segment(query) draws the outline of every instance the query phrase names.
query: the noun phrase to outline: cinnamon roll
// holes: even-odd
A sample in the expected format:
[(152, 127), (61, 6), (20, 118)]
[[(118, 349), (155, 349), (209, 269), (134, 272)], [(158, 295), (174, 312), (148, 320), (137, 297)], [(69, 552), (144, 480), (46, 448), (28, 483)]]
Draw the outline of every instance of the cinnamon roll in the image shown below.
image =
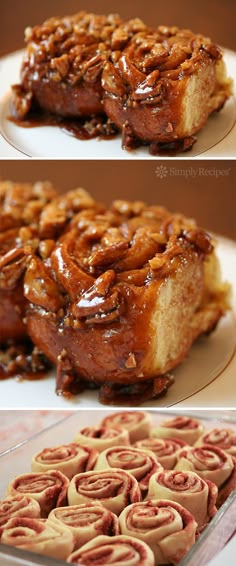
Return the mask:
[(119, 468), (129, 472), (138, 480), (140, 489), (144, 494), (147, 490), (151, 476), (158, 470), (162, 470), (162, 466), (157, 461), (154, 454), (148, 450), (122, 446), (116, 446), (118, 447), (109, 448), (99, 454), (97, 461), (94, 467), (95, 471), (105, 470), (109, 468)]
[(129, 445), (129, 436), (127, 431), (120, 428), (110, 428), (103, 426), (90, 426), (82, 429), (76, 434), (75, 438), (75, 442), (83, 446), (87, 446), (91, 447), (95, 449), (99, 452), (103, 451), (110, 447), (122, 445), (127, 446)]
[(48, 519), (57, 523), (61, 523), (70, 529), (74, 540), (74, 550), (78, 549), (89, 541), (100, 535), (106, 535), (111, 536), (118, 535), (120, 531), (118, 519), (116, 515), (106, 508), (98, 501), (91, 501), (83, 504), (57, 508), (52, 510), (49, 515)]
[(155, 564), (178, 564), (194, 544), (197, 525), (192, 515), (183, 507), (177, 503), (172, 501), (161, 499), (156, 499), (130, 505), (120, 515), (119, 520), (122, 534), (137, 538), (147, 543), (153, 552), (155, 557)]
[(236, 435), (235, 430), (231, 429), (219, 428), (215, 428), (205, 432), (197, 441), (194, 446), (200, 446), (206, 444), (216, 446), (229, 454), (233, 457), (236, 457)]
[(151, 429), (150, 436), (156, 438), (171, 438), (180, 439), (184, 441), (189, 445), (193, 445), (202, 434), (204, 431), (204, 426), (196, 419), (184, 416), (177, 416), (171, 419), (166, 420), (161, 423), (156, 427)]
[(39, 453), (32, 457), (32, 461), (31, 468), (33, 472), (44, 472), (48, 470), (60, 470), (69, 480), (78, 473), (91, 470), (96, 462), (97, 456), (97, 451), (92, 448), (71, 443), (72, 444), (58, 446), (49, 448), (45, 448)]
[(0, 530), (1, 536), (1, 543), (17, 547), (17, 548), (60, 559), (65, 560), (72, 551), (74, 546), (73, 536), (69, 529), (63, 525), (52, 522), (45, 519), (40, 519), (25, 517), (14, 517)]
[(141, 500), (141, 492), (137, 480), (128, 471), (113, 468), (112, 470), (92, 471), (76, 475), (71, 481), (68, 490), (68, 501), (69, 505), (76, 505), (89, 502), (96, 499), (112, 512), (119, 515), (124, 508), (131, 503), (136, 502)]
[(9, 484), (7, 490), (7, 495), (14, 496), (20, 494), (31, 497), (39, 503), (41, 510), (41, 515), (43, 518), (48, 516), (49, 512), (55, 507), (62, 506), (67, 503), (67, 491), (69, 484), (69, 480), (64, 474), (56, 470), (51, 471), (22, 474), (13, 479)]
[(218, 447), (210, 445), (203, 445), (199, 447), (184, 448), (178, 452), (178, 461), (175, 467), (176, 470), (184, 471), (188, 470), (196, 472), (200, 477), (211, 481), (217, 485), (219, 492), (217, 500), (217, 506), (221, 505), (236, 486), (236, 460)]
[(78, 551), (73, 553), (68, 557), (67, 562), (77, 564), (82, 564), (86, 566), (101, 564), (104, 566), (107, 564), (115, 566), (155, 566), (154, 554), (146, 543), (131, 536), (120, 535), (112, 538), (105, 536), (99, 536), (85, 545)]
[(101, 16), (83, 12), (60, 18), (50, 18), (40, 25), (25, 30), (26, 51), (21, 69), (21, 84), (13, 86), (12, 114), (19, 119), (27, 119), (33, 109), (40, 117), (40, 108), (61, 118), (90, 118), (90, 123), (74, 128), (78, 137), (93, 137), (104, 132), (103, 124), (93, 118), (105, 114), (123, 133), (123, 147), (130, 149), (140, 143), (152, 143), (151, 152), (157, 152), (162, 144), (172, 144), (177, 150), (186, 149), (193, 144), (193, 136), (205, 123), (209, 115), (214, 111), (220, 109), (231, 94), (231, 81), (227, 78), (221, 50), (207, 38), (187, 30), (175, 27), (159, 26), (154, 31), (137, 18), (125, 22), (117, 15)]
[(184, 441), (180, 439), (168, 438), (159, 438), (153, 437), (140, 440), (134, 443), (134, 447), (141, 449), (145, 449), (150, 450), (154, 453), (158, 461), (163, 467), (165, 469), (173, 469), (177, 461), (177, 454), (180, 449), (188, 445)]
[(140, 440), (149, 436), (150, 431), (151, 427), (151, 416), (147, 412), (134, 410), (136, 411), (128, 411), (118, 412), (112, 413), (104, 418), (101, 422), (101, 426), (104, 426), (110, 428), (117, 427), (117, 426), (128, 431), (131, 444), (132, 444), (136, 441)]
[(17, 494), (13, 496), (9, 496), (0, 501), (0, 528), (6, 524), (11, 518), (16, 517), (22, 517), (39, 518), (41, 512), (39, 503), (34, 499), (28, 496)]
[[(137, 403), (151, 397), (155, 397), (166, 391), (170, 379), (163, 375), (180, 363), (187, 354), (193, 341), (203, 333), (210, 332), (228, 307), (228, 287), (221, 283), (218, 263), (213, 251), (213, 244), (209, 235), (197, 227), (194, 221), (171, 213), (159, 206), (147, 206), (141, 202), (117, 201), (102, 215), (90, 210), (90, 216), (78, 213), (75, 225), (60, 238), (47, 260), (33, 258), (28, 267), (25, 279), (25, 293), (30, 302), (27, 315), (27, 327), (32, 340), (57, 367), (57, 393), (67, 395), (69, 385), (82, 381), (91, 384), (102, 385), (100, 399), (105, 403)], [(197, 439), (198, 428), (191, 426), (192, 439)], [(185, 317), (179, 307), (183, 305)], [(51, 294), (51, 285), (55, 291)]]
[(156, 472), (150, 479), (147, 497), (147, 499), (166, 499), (177, 502), (187, 509), (194, 517), (198, 525), (198, 529), (202, 529), (217, 512), (216, 503), (218, 492), (217, 486), (210, 481), (203, 479), (195, 473), (189, 471), (165, 470)]

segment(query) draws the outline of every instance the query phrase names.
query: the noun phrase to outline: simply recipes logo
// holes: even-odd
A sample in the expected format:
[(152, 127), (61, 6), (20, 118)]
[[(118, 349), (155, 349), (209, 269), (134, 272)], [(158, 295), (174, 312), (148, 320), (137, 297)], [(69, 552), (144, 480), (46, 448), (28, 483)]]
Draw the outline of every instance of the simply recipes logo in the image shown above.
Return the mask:
[(194, 177), (213, 177), (217, 179), (230, 175), (231, 168), (204, 167), (190, 167), (182, 168), (172, 167), (168, 167), (165, 165), (158, 165), (155, 170), (156, 176), (160, 179), (164, 179), (168, 177), (175, 177), (180, 176), (185, 178)]

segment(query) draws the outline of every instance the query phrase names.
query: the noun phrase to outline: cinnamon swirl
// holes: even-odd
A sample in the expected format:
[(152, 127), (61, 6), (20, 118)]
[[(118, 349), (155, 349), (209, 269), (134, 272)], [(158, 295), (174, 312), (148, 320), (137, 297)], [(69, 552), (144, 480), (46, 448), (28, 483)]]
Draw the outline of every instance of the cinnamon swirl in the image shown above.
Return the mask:
[(198, 529), (204, 528), (217, 511), (216, 503), (218, 492), (217, 486), (208, 480), (205, 480), (193, 472), (187, 471), (167, 470), (155, 472), (150, 479), (147, 499), (166, 499), (177, 502), (187, 509), (194, 517), (198, 525)]
[(106, 508), (98, 501), (94, 500), (83, 504), (64, 507), (59, 507), (51, 511), (48, 518), (52, 521), (57, 523), (61, 523), (70, 529), (74, 540), (74, 550), (78, 549), (91, 540), (100, 535), (106, 535), (114, 537), (120, 533), (118, 518), (116, 515)]
[(211, 481), (217, 485), (219, 492), (217, 500), (217, 506), (221, 505), (236, 486), (236, 460), (224, 451), (215, 446), (205, 444), (199, 447), (195, 447), (185, 448), (179, 451), (178, 456), (178, 461), (174, 469), (183, 471), (188, 470), (194, 471), (201, 477)]
[(14, 517), (0, 530), (1, 538), (1, 543), (13, 546), (43, 555), (49, 556), (60, 559), (65, 560), (72, 551), (74, 545), (73, 536), (69, 529), (63, 525), (54, 523), (48, 520), (25, 517)]
[(31, 468), (33, 472), (44, 472), (48, 470), (59, 470), (70, 479), (78, 473), (91, 470), (96, 462), (97, 456), (97, 452), (92, 448), (71, 443), (72, 444), (58, 446), (49, 448), (45, 448), (39, 453), (33, 456), (32, 461)]
[(68, 499), (69, 505), (76, 505), (94, 500), (99, 500), (104, 506), (115, 514), (119, 515), (124, 508), (129, 504), (141, 500), (141, 492), (137, 480), (128, 471), (113, 468), (112, 470), (108, 469), (99, 471), (92, 471), (79, 474), (73, 477), (68, 488)]
[(102, 564), (104, 566), (108, 565), (119, 566), (155, 566), (154, 554), (146, 543), (133, 537), (122, 535), (113, 537), (112, 539), (106, 536), (100, 536), (83, 546), (79, 551), (75, 552), (68, 557), (67, 562), (75, 564), (82, 564), (86, 566)]
[(187, 510), (177, 503), (172, 501), (161, 499), (156, 499), (130, 505), (122, 512), (119, 518), (121, 530), (122, 534), (135, 537), (147, 543), (154, 553), (155, 559), (155, 564), (178, 564), (195, 542), (195, 536), (197, 525), (192, 515)]
[(39, 472), (22, 474), (13, 479), (9, 484), (7, 490), (8, 495), (14, 496), (20, 494), (31, 497), (39, 503), (41, 510), (41, 517), (47, 517), (52, 508), (65, 505), (67, 502), (67, 491), (69, 484), (68, 478), (62, 473), (56, 470), (43, 472)]
[(148, 437), (150, 432), (151, 426), (151, 416), (147, 412), (134, 410), (136, 411), (128, 411), (118, 412), (112, 413), (106, 417), (101, 421), (101, 425), (110, 428), (117, 427), (117, 426), (128, 431), (131, 444), (144, 438)]
[(182, 416), (177, 416), (171, 419), (163, 421), (160, 425), (151, 429), (150, 436), (156, 438), (174, 438), (182, 440), (191, 445), (195, 443), (202, 434), (204, 430), (204, 427), (199, 420), (188, 417)]

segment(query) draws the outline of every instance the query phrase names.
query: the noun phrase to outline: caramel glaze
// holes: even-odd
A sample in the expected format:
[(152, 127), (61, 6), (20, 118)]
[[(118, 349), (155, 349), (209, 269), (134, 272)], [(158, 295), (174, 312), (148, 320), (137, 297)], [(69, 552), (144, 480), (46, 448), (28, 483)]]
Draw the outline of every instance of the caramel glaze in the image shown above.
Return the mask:
[(5, 379), (13, 376), (21, 380), (25, 379), (30, 380), (35, 380), (44, 378), (50, 366), (50, 362), (46, 358), (43, 353), (38, 350), (31, 342), (27, 336), (24, 341), (17, 341), (14, 339), (10, 339), (0, 346), (0, 379)]
[[(220, 50), (209, 39), (188, 30), (182, 30), (175, 27), (159, 26), (154, 32), (138, 19), (123, 22), (117, 15), (101, 16), (81, 12), (64, 18), (52, 18), (41, 25), (26, 30), (26, 40), (27, 48), (21, 71), (21, 84), (13, 86), (12, 116), (17, 124), (22, 126), (25, 120), (28, 125), (44, 124), (49, 119), (37, 109), (38, 115), (37, 121), (30, 117), (31, 109), (36, 107), (60, 117), (59, 123), (50, 118), (50, 124), (58, 124), (71, 134), (80, 139), (89, 139), (95, 136), (113, 137), (118, 129), (122, 131), (122, 148), (131, 150), (143, 144), (150, 145), (150, 153), (154, 155), (162, 153), (174, 154), (191, 148), (195, 140), (193, 136), (204, 124), (208, 117), (209, 113), (221, 107), (230, 94), (226, 89), (217, 100), (215, 106), (210, 109), (209, 100), (216, 86), (215, 64), (222, 58)], [(189, 77), (194, 77), (198, 80), (198, 75), (201, 80), (201, 108), (198, 119), (186, 125), (185, 109)], [(93, 126), (94, 116), (105, 114), (109, 119), (109, 130)], [(65, 118), (73, 118), (73, 122), (64, 122)], [(88, 118), (84, 125), (83, 118)]]
[(8, 120), (23, 128), (27, 128), (47, 126), (56, 126), (61, 128), (62, 130), (76, 138), (82, 140), (89, 140), (94, 138), (105, 139), (111, 139), (117, 136), (118, 129), (105, 114), (90, 115), (90, 117), (81, 117), (76, 119), (72, 118), (64, 118), (37, 108), (38, 109), (31, 110), (25, 119), (19, 119), (12, 116), (8, 116)]
[[(172, 215), (162, 207), (147, 207), (142, 203), (130, 203), (116, 200), (110, 210), (102, 215), (90, 210), (78, 214), (74, 219), (69, 231), (62, 236), (45, 262), (34, 256), (26, 272), (24, 288), (26, 297), (30, 303), (27, 312), (27, 327), (32, 340), (57, 367), (57, 391), (64, 394), (76, 383), (82, 385), (86, 382), (105, 385), (101, 392), (101, 399), (113, 402), (115, 398), (122, 399), (129, 389), (120, 390), (113, 385), (134, 386), (132, 390), (135, 398), (160, 394), (169, 384), (171, 380), (162, 378), (157, 382), (150, 380), (157, 377), (147, 367), (146, 357), (155, 331), (150, 324), (151, 315), (155, 309), (159, 290), (166, 278), (174, 278), (177, 271), (188, 262), (196, 266), (196, 274), (200, 277), (204, 257), (213, 249), (208, 235), (180, 215)], [(166, 369), (168, 371), (178, 364), (186, 353), (181, 353), (180, 358), (171, 361)], [(146, 384), (138, 388), (138, 382)], [(201, 295), (201, 287), (197, 293)]]

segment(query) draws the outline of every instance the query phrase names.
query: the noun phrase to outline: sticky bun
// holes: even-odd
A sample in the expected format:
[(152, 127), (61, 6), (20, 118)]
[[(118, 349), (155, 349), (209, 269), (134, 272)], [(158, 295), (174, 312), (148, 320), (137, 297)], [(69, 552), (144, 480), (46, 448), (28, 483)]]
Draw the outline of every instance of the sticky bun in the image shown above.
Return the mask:
[[(231, 94), (231, 81), (227, 78), (221, 51), (211, 40), (188, 30), (175, 27), (159, 26), (154, 30), (137, 18), (125, 22), (117, 15), (101, 16), (79, 11), (76, 15), (59, 18), (51, 18), (40, 25), (25, 30), (26, 52), (21, 69), (21, 85), (13, 85), (13, 99), (12, 112), (14, 117), (20, 120), (28, 119), (30, 112), (39, 109), (52, 113), (62, 119), (88, 117), (92, 122), (87, 127), (87, 137), (93, 137), (104, 132), (104, 128), (93, 117), (104, 114), (112, 124), (122, 131), (122, 143), (124, 148), (131, 149), (141, 143), (151, 144), (150, 153), (158, 153), (163, 144), (168, 144), (177, 151), (186, 150), (194, 143), (194, 134), (203, 127), (209, 115), (222, 107)], [(108, 128), (107, 135), (114, 134), (115, 129)]]
[(185, 358), (193, 341), (200, 335), (212, 330), (227, 307), (227, 287), (221, 282), (218, 263), (210, 236), (193, 221), (158, 206), (147, 206), (141, 202), (115, 201), (111, 207), (101, 214), (92, 209), (77, 214), (70, 228), (58, 241), (46, 259), (34, 256), (28, 266), (24, 282), (25, 296), (28, 300), (27, 325), (31, 339), (57, 367), (57, 391), (62, 394), (81, 381), (104, 386), (102, 392), (106, 398), (120, 400), (113, 387), (147, 384), (154, 380), (154, 388), (163, 387), (160, 376), (171, 370)]
[(37, 248), (39, 244), (39, 232), (38, 225), (40, 215), (44, 207), (52, 198), (56, 196), (56, 192), (50, 183), (45, 183), (25, 184), (6, 182), (0, 182), (0, 318), (1, 322), (0, 339), (0, 343), (4, 343), (9, 339), (22, 339), (27, 335), (26, 326), (24, 322), (24, 317), (26, 301), (23, 294), (23, 276), (30, 256)]
[(84, 189), (79, 188), (62, 195), (58, 196), (53, 186), (47, 182), (38, 182), (33, 184), (23, 183), (0, 182), (0, 323), (0, 376), (5, 377), (22, 373), (26, 371), (35, 375), (45, 369), (48, 364), (37, 348), (32, 349), (32, 345), (28, 338), (25, 315), (26, 307), (28, 302), (24, 296), (23, 289), (24, 274), (32, 256), (46, 258), (53, 247), (58, 236), (66, 229), (74, 215), (81, 210), (89, 209), (95, 206), (97, 210), (102, 209)]

